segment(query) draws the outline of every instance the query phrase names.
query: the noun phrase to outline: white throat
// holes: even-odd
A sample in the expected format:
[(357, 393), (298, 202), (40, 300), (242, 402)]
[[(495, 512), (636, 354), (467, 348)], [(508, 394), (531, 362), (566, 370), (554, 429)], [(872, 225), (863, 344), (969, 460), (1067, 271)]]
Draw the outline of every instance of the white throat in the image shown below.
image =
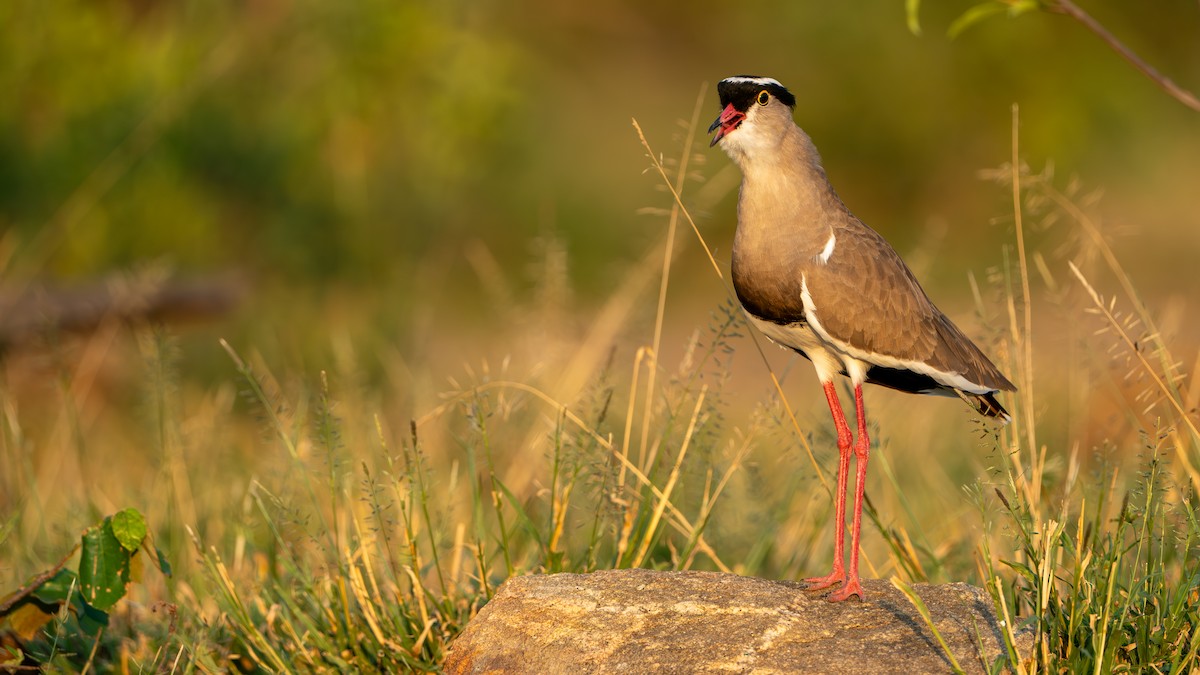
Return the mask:
[(742, 169), (743, 173), (752, 173), (755, 169), (755, 165), (773, 165), (781, 153), (783, 137), (786, 129), (773, 128), (762, 119), (756, 106), (751, 106), (741, 124), (722, 138), (719, 144), (724, 152)]

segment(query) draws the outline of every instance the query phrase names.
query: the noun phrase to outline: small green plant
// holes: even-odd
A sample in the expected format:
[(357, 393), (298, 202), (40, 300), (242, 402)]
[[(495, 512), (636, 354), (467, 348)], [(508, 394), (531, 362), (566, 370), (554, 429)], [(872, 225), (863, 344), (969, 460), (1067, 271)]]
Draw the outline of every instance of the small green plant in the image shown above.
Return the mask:
[[(162, 552), (153, 546), (144, 515), (135, 509), (127, 508), (103, 519), (83, 532), (80, 542), (51, 569), (34, 576), (20, 588), (0, 599), (0, 628), (17, 638), (0, 655), (0, 668), (35, 663), (49, 663), (63, 656), (69, 664), (77, 666), (92, 662), (102, 634), (109, 623), (109, 613), (126, 594), (128, 586), (141, 580), (143, 552), (164, 575), (170, 576), (171, 568)], [(62, 646), (91, 640), (93, 647), (82, 662), (80, 653), (63, 653)], [(77, 570), (68, 569), (68, 564), (78, 552), (79, 556)], [(46, 626), (57, 619), (55, 630), (45, 630)]]
[(1014, 558), (999, 561), (1017, 574), (1006, 581), (994, 566), (987, 565), (987, 584), (999, 606), (1006, 607), (1018, 621), (1018, 629), (1034, 632), (1033, 653), (1012, 655), (1011, 666), (1015, 669), (1028, 662), (1038, 671), (1111, 672), (1122, 666), (1136, 672), (1191, 672), (1195, 666), (1200, 637), (1195, 628), (1200, 618), (1195, 602), (1200, 584), (1195, 568), (1186, 561), (1199, 541), (1200, 533), (1190, 496), (1167, 487), (1162, 443), (1168, 436), (1161, 434), (1148, 439), (1140, 479), (1117, 503), (1106, 503), (1107, 491), (1082, 487), (1079, 502), (1064, 505), (1062, 513), (1039, 522), (1034, 519), (1020, 494), (997, 488), (995, 492), (1020, 547)]

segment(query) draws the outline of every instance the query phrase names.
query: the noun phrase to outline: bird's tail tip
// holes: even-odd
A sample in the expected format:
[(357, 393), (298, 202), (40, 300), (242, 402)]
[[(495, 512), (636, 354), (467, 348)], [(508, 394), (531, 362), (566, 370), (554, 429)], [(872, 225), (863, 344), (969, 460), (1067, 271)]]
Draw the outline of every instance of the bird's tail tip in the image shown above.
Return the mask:
[(1005, 425), (1012, 421), (1011, 414), (996, 400), (994, 392), (979, 394), (968, 393), (959, 391), (959, 396), (981, 415), (994, 420), (1001, 425)]

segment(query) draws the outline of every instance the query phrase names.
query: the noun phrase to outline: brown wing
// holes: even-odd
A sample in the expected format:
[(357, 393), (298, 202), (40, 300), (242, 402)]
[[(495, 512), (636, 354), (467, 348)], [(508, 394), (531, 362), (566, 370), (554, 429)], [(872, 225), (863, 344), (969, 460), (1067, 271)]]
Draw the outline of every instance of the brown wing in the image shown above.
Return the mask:
[(958, 373), (973, 383), (990, 388), (1012, 390), (1013, 386), (960, 330), (933, 305), (905, 263), (880, 234), (856, 222), (849, 226), (838, 228), (836, 247), (827, 264), (812, 264), (805, 269), (806, 284), (820, 324), (830, 336), (862, 351), (902, 360), (919, 362), (946, 373)]

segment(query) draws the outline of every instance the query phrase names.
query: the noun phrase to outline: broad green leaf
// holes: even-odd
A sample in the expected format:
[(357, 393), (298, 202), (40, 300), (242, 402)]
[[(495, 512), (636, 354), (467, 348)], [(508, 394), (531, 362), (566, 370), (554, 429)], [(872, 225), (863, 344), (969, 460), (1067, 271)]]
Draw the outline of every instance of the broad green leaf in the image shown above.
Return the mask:
[(1008, 5), (998, 1), (991, 1), (975, 5), (964, 12), (948, 28), (948, 37), (955, 38), (969, 27), (993, 15), (1008, 10)]
[(112, 516), (112, 530), (117, 539), (126, 550), (131, 552), (137, 550), (147, 535), (147, 526), (144, 516), (134, 508), (127, 508), (117, 513)]
[[(36, 586), (9, 611), (3, 617), (14, 631), (25, 640), (31, 640), (42, 627), (55, 616), (61, 606), (75, 591), (77, 598), (78, 582), (75, 573), (65, 569), (61, 569), (53, 575)], [(34, 582), (26, 583), (26, 589)]]
[(63, 603), (74, 592), (79, 593), (79, 582), (76, 573), (67, 569), (60, 569), (56, 574), (41, 584), (33, 591), (32, 595), (42, 602), (51, 603)]
[(75, 616), (81, 628), (89, 634), (94, 635), (101, 628), (108, 625), (108, 614), (88, 604), (81, 595), (81, 584), (75, 572), (62, 569), (41, 584), (18, 603), (16, 607), (4, 617), (9, 627), (25, 640), (33, 639), (45, 624), (55, 617), (64, 603), (69, 602), (71, 611)]
[(98, 610), (107, 610), (123, 597), (130, 579), (130, 554), (117, 539), (112, 528), (112, 518), (108, 517), (99, 527), (90, 528), (83, 534), (79, 573), (81, 597)]
[(73, 605), (80, 628), (89, 635), (95, 636), (101, 629), (109, 625), (109, 614), (91, 605), (76, 595)]

